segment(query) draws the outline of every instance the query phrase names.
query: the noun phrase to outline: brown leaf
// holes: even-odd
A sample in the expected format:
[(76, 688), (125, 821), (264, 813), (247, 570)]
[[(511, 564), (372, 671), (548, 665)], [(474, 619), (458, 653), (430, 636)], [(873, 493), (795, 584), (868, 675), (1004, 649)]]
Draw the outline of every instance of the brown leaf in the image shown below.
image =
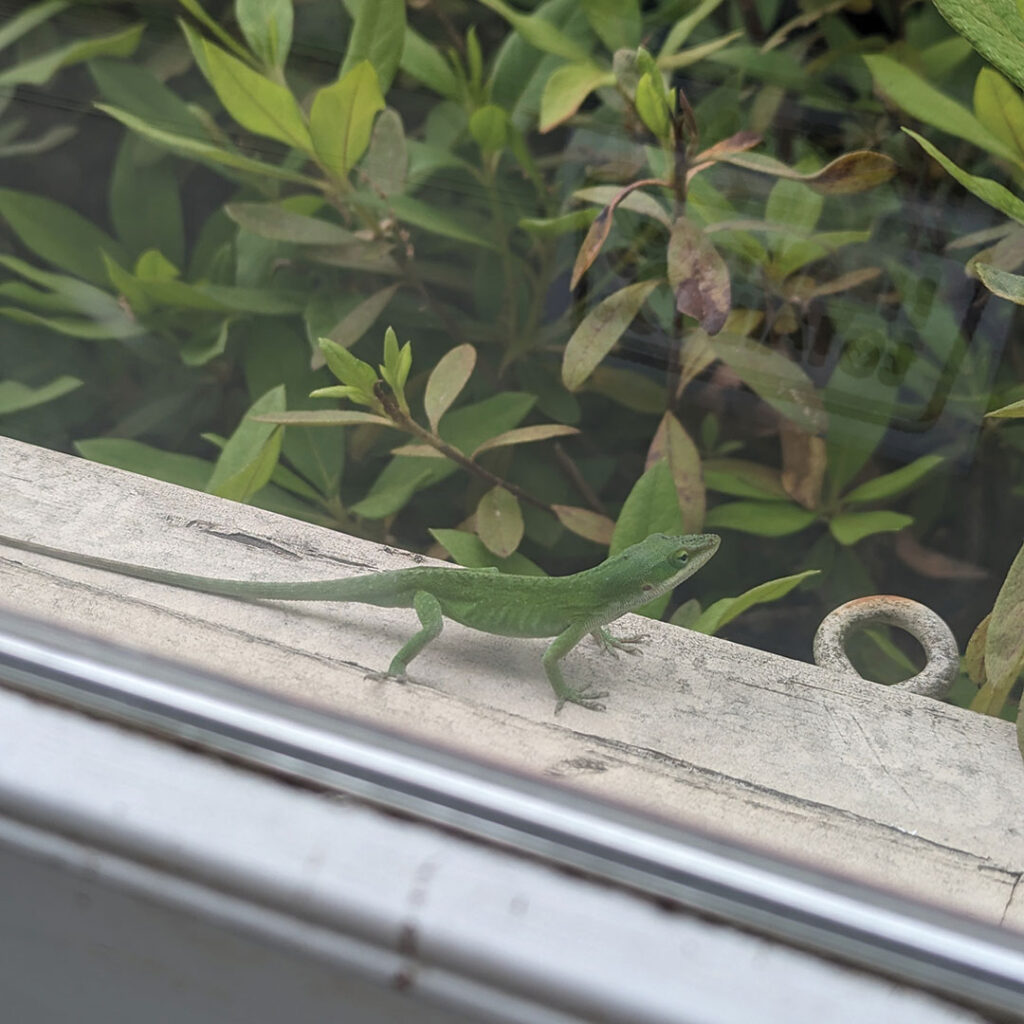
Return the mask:
[(662, 283), (663, 279), (648, 279), (631, 284), (607, 297), (586, 315), (568, 341), (563, 355), (562, 378), (564, 386), (571, 391), (578, 389), (617, 342), (653, 290)]
[(746, 151), (761, 143), (763, 137), (758, 133), (744, 130), (724, 139), (702, 151), (694, 157), (686, 176), (687, 183), (698, 173), (717, 162), (727, 155)]
[(718, 358), (711, 345), (708, 333), (699, 327), (685, 334), (681, 343), (679, 358), (680, 368), (675, 397), (679, 398), (686, 386)]
[(724, 326), (731, 307), (731, 284), (727, 267), (718, 252), (699, 227), (684, 217), (679, 217), (673, 225), (668, 246), (667, 258), (669, 282), (675, 293), (676, 307), (680, 312), (692, 316), (709, 335), (716, 335)]
[(614, 206), (610, 204), (602, 209), (591, 224), (578, 252), (573, 269), (570, 284), (570, 290), (574, 290), (585, 272), (593, 264), (609, 234), (613, 222)]
[(822, 193), (836, 195), (857, 193), (877, 186), (890, 179), (897, 172), (895, 161), (883, 154), (865, 150), (858, 150), (838, 157), (817, 172), (802, 173), (791, 168), (779, 161), (763, 154), (743, 153), (729, 154), (722, 158), (728, 162), (752, 171), (803, 182)]
[(897, 557), (905, 564), (920, 575), (934, 579), (959, 580), (967, 581), (984, 579), (989, 575), (982, 567), (957, 559), (936, 550), (927, 548), (920, 544), (910, 532), (905, 531), (897, 535), (894, 547)]
[(703, 524), (706, 508), (706, 493), (703, 480), (700, 455), (695, 445), (677, 418), (670, 412), (665, 412), (648, 450), (644, 470), (664, 459), (668, 464), (676, 491), (682, 516), (683, 528), (688, 533), (698, 532)]
[(578, 507), (555, 504), (551, 506), (553, 511), (561, 523), (573, 533), (602, 545), (610, 545), (615, 523), (610, 518), (592, 510)]
[(833, 195), (852, 194), (868, 190), (890, 180), (898, 168), (891, 158), (883, 154), (867, 150), (858, 150), (838, 157), (816, 173), (806, 178), (807, 183), (820, 192)]
[(630, 184), (619, 191), (601, 211), (592, 223), (578, 253), (573, 269), (570, 284), (570, 290), (574, 290), (583, 275), (596, 259), (610, 232), (616, 207), (635, 190), (645, 186), (667, 184), (660, 179), (645, 179)]
[(779, 425), (780, 439), (782, 451), (782, 467), (781, 480), (786, 493), (804, 508), (813, 511), (819, 507), (823, 482), (827, 461), (825, 441), (786, 420), (782, 420)]
[(985, 680), (985, 647), (991, 616), (991, 612), (977, 626), (968, 643), (964, 657), (964, 666), (971, 681), (978, 686), (982, 685)]

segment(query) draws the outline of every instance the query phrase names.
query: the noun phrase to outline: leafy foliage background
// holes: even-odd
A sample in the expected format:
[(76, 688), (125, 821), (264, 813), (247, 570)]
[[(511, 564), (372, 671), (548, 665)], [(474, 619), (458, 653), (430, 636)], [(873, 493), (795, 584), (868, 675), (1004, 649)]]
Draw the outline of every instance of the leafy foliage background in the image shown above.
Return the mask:
[[(1011, 36), (986, 49), (958, 4), (752, 0), (519, 0), (238, 0), (232, 3), (78, 4), (50, 0), (18, 9), (0, 28), (0, 427), (6, 434), (365, 536), (516, 572), (573, 572), (655, 531), (723, 533), (722, 549), (683, 605), (650, 607), (649, 614), (805, 659), (818, 621), (834, 605), (868, 593), (900, 593), (932, 605), (965, 643), (992, 605), (1021, 541), (1024, 367), (1015, 272), (1024, 261), (1024, 114)], [(854, 659), (871, 676), (890, 681), (911, 672), (916, 654), (882, 632), (865, 635)], [(964, 677), (953, 698), (966, 704), (976, 691)], [(1000, 713), (1010, 689), (984, 707)]]

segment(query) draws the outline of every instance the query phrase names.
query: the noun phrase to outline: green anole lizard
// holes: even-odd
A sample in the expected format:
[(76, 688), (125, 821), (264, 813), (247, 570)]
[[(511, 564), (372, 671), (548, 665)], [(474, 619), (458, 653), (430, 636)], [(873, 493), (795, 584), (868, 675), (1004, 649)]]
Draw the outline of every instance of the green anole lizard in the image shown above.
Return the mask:
[(502, 574), (495, 569), (410, 568), (337, 579), (296, 582), (272, 582), (223, 579), (170, 571), (78, 553), (1, 535), (0, 544), (66, 561), (158, 583), (211, 594), (256, 599), (347, 601), (383, 607), (412, 607), (422, 627), (396, 654), (387, 670), (390, 676), (405, 677), (408, 665), (442, 630), (443, 616), (480, 631), (507, 637), (554, 637), (541, 659), (557, 700), (556, 713), (568, 702), (593, 710), (605, 710), (600, 700), (608, 694), (573, 688), (565, 682), (559, 663), (589, 632), (607, 649), (630, 649), (640, 638), (614, 638), (603, 628), (622, 615), (666, 593), (699, 570), (717, 551), (721, 538), (711, 534), (677, 536), (654, 534), (591, 569), (558, 578)]

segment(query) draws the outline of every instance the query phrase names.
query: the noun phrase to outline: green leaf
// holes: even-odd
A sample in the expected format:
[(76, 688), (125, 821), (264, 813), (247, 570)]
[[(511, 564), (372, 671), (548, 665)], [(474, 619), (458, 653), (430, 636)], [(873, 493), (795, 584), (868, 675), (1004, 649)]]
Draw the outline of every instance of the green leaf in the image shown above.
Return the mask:
[(472, 453), (473, 458), (486, 451), (501, 447), (505, 447), (545, 440), (555, 437), (574, 435), (580, 432), (577, 428), (562, 424), (537, 424), (503, 432), (482, 442)]
[(106, 285), (107, 278), (100, 254), (105, 251), (124, 261), (123, 248), (104, 232), (71, 209), (44, 197), (10, 189), (0, 189), (0, 215), (25, 246), (47, 262), (95, 284)]
[(891, 57), (879, 54), (863, 56), (879, 89), (910, 115), (943, 131), (968, 141), (990, 153), (1013, 162), (1019, 162), (1020, 158), (1016, 152), (988, 129), (967, 109), (920, 77), (906, 65)]
[(375, 114), (385, 107), (374, 66), (365, 59), (343, 74), (335, 83), (319, 90), (314, 98), (310, 114), (310, 127), (316, 152), (323, 166), (339, 178), (345, 178), (365, 152), (369, 144)]
[(18, 85), (43, 85), (60, 69), (69, 65), (104, 56), (128, 57), (135, 52), (145, 26), (137, 25), (110, 35), (78, 41), (23, 62), (15, 64), (0, 73), (0, 88), (8, 89)]
[(376, 119), (363, 169), (370, 186), (377, 194), (385, 197), (401, 193), (406, 185), (409, 163), (409, 157), (401, 115), (393, 108), (385, 108)]
[(443, 97), (450, 99), (458, 98), (459, 92), (459, 85), (450, 65), (444, 59), (438, 49), (407, 25), (405, 29), (405, 37), (400, 64), (402, 70)]
[(563, 357), (562, 378), (565, 387), (571, 391), (577, 390), (606, 356), (638, 313), (642, 305), (662, 280), (652, 279), (631, 284), (607, 297), (586, 315), (568, 341)]
[(178, 351), (184, 366), (202, 366), (223, 354), (226, 348), (230, 329), (233, 318), (227, 316), (219, 324), (215, 324), (212, 329), (198, 331), (188, 338)]
[(878, 511), (841, 513), (829, 520), (829, 527), (832, 534), (839, 543), (848, 546), (855, 544), (867, 537), (878, 533), (899, 531), (912, 524), (914, 520), (912, 516), (885, 510)]
[(584, 12), (591, 27), (609, 51), (613, 52), (623, 47), (633, 48), (640, 44), (642, 29), (642, 19), (639, 0), (583, 0), (582, 4)]
[(587, 50), (568, 36), (538, 13), (528, 15), (518, 11), (502, 0), (478, 0), (482, 5), (487, 7), (509, 22), (519, 35), (535, 48), (574, 61), (588, 60), (589, 55)]
[(427, 380), (424, 396), (424, 409), (431, 429), (436, 433), (440, 421), (468, 382), (476, 363), (476, 350), (471, 344), (463, 344), (447, 352), (437, 364)]
[(360, 302), (345, 315), (328, 333), (327, 338), (346, 349), (350, 348), (371, 328), (381, 315), (401, 285), (395, 284), (376, 291)]
[(293, 24), (293, 0), (235, 0), (235, 11), (236, 19), (244, 37), (252, 50), (267, 67), (284, 68), (291, 45)]
[[(349, 510), (352, 514), (369, 520), (383, 519), (396, 513), (405, 507), (417, 491), (435, 481), (430, 470), (422, 467), (422, 463), (429, 460), (419, 458), (405, 460), (409, 470), (388, 478), (382, 473), (374, 483), (370, 491), (363, 499), (351, 506)], [(414, 461), (418, 464), (412, 467), (407, 464)]]
[(935, 0), (935, 6), (957, 32), (966, 38), (976, 50), (1019, 86), (1024, 87), (1024, 25), (1014, 0)]
[[(627, 497), (616, 521), (608, 556), (613, 556), (654, 533), (680, 534), (684, 532), (683, 521), (676, 490), (668, 464), (664, 461), (658, 461), (648, 468), (636, 482)], [(660, 619), (671, 598), (671, 594), (666, 594), (634, 610), (638, 614)]]
[(987, 264), (975, 262), (973, 267), (978, 277), (987, 288), (996, 295), (1020, 305), (1024, 305), (1024, 276), (1018, 275)]
[[(46, 309), (55, 309), (80, 314), (118, 329), (126, 329), (131, 326), (131, 322), (118, 302), (112, 295), (75, 277), (48, 272), (15, 257), (0, 255), (0, 265), (21, 275), (28, 280), (52, 290), (49, 294), (36, 293), (37, 301), (32, 303)], [(12, 294), (10, 287), (11, 282), (5, 282), (3, 294)]]
[(798, 532), (808, 527), (817, 519), (817, 514), (793, 503), (783, 502), (738, 501), (719, 505), (709, 510), (705, 518), (705, 527), (733, 529), (760, 536), (783, 536)]
[(528, 576), (542, 576), (546, 575), (542, 569), (529, 559), (517, 552), (504, 559), (491, 553), (476, 535), (463, 531), (451, 529), (432, 529), (428, 532), (450, 553), (457, 563), (468, 568), (497, 568), (503, 573)]
[(183, 213), (176, 174), (165, 157), (154, 162), (152, 148), (145, 141), (127, 132), (122, 141), (111, 178), (108, 204), (112, 221), (120, 239), (131, 252), (136, 255), (151, 247), (159, 248), (174, 262), (179, 264), (184, 260), (185, 246)]
[[(660, 72), (655, 71), (642, 74), (637, 84), (635, 98), (636, 110), (644, 124), (660, 142), (668, 143), (670, 135), (670, 123), (669, 112), (662, 94), (663, 86), (660, 80)], [(659, 81), (654, 81), (656, 75)]]
[(517, 226), (528, 233), (537, 237), (546, 239), (559, 237), (565, 234), (589, 228), (598, 214), (598, 210), (588, 209), (582, 209), (551, 218), (520, 218)]
[(356, 245), (360, 240), (349, 231), (330, 221), (321, 218), (307, 216), (292, 212), (275, 203), (236, 202), (225, 204), (224, 211), (232, 220), (246, 230), (264, 238), (301, 245), (340, 246)]
[(277, 464), (282, 440), (282, 430), (279, 426), (251, 419), (253, 415), (284, 412), (286, 400), (284, 385), (277, 385), (254, 402), (222, 450), (206, 487), (209, 493), (237, 501), (245, 501), (268, 483)]
[(516, 550), (523, 536), (524, 528), (522, 512), (517, 498), (503, 487), (496, 486), (482, 496), (476, 508), (476, 532), (487, 549), (500, 558), (507, 558)]
[(493, 104), (489, 104), (475, 110), (469, 120), (469, 127), (470, 133), (483, 153), (487, 154), (499, 151), (504, 148), (508, 134), (509, 127), (507, 115), (501, 107)]
[(986, 689), (989, 700), (988, 712), (998, 714), (1014, 683), (1024, 667), (1024, 545), (1011, 565), (997, 596), (989, 623), (985, 645), (985, 670), (987, 681)]
[(973, 98), (975, 113), (983, 125), (1016, 153), (1018, 163), (1024, 162), (1024, 102), (1019, 93), (1002, 75), (990, 68), (981, 68), (976, 79)]
[(933, 469), (945, 461), (942, 456), (928, 455), (919, 458), (895, 471), (877, 477), (858, 486), (843, 497), (843, 504), (865, 503), (894, 497), (907, 491)]
[(1024, 418), (1024, 399), (1022, 399), (995, 410), (986, 414), (986, 417), (997, 418)]
[(683, 46), (695, 28), (703, 21), (721, 4), (722, 0), (703, 0), (697, 6), (683, 17), (678, 19), (666, 35), (659, 53), (659, 60), (668, 58)]
[(45, 0), (45, 2), (37, 3), (28, 7), (13, 17), (8, 17), (0, 30), (0, 50), (4, 49), (56, 14), (66, 9), (70, 4), (64, 0)]
[(746, 337), (724, 331), (710, 340), (714, 352), (735, 371), (737, 375), (763, 399), (786, 417), (809, 433), (818, 433), (824, 429), (826, 418), (821, 397), (810, 378), (796, 363), (777, 352)]
[(588, 60), (565, 64), (555, 70), (546, 81), (540, 102), (539, 129), (543, 134), (572, 117), (589, 94), (599, 87), (614, 85), (615, 79), (614, 74)]
[[(356, 410), (290, 410), (292, 411), (253, 415), (250, 411), (250, 418), (254, 420), (286, 426), (325, 427), (371, 424), (392, 427), (392, 422), (385, 417)], [(327, 397), (322, 393), (332, 389), (319, 389), (310, 397)]]
[(404, 0), (344, 0), (347, 9), (355, 20), (341, 70), (342, 76), (366, 60), (375, 68), (380, 91), (386, 93), (392, 82), (403, 55), (403, 49), (406, 44), (406, 13)]
[(782, 598), (807, 578), (819, 574), (820, 570), (814, 569), (763, 583), (748, 590), (739, 596), (720, 599), (704, 611), (689, 628), (708, 635), (714, 635), (723, 627), (752, 606), (771, 602)]
[(473, 221), (452, 214), (434, 204), (406, 195), (394, 195), (389, 202), (390, 208), (401, 221), (443, 237), (496, 251), (498, 246), (492, 239), (482, 234), (478, 226), (479, 218)]
[(297, 101), (287, 87), (262, 75), (208, 40), (201, 40), (205, 62), (201, 66), (225, 109), (238, 124), (250, 131), (279, 141), (307, 152), (312, 150), (313, 144)]
[(411, 342), (407, 342), (403, 347), (399, 348), (396, 332), (389, 326), (385, 332), (383, 351), (384, 363), (379, 366), (381, 377), (390, 388), (403, 412), (408, 414), (409, 409), (404, 390), (405, 385), (412, 362)]
[[(798, 232), (807, 233), (813, 230), (819, 221), (825, 198), (802, 182), (780, 178), (773, 186), (766, 204), (765, 217), (768, 222), (795, 228)], [(784, 245), (786, 241), (784, 237), (780, 242)]]
[(0, 380), (0, 415), (11, 414), (52, 401), (76, 389), (83, 384), (78, 378), (62, 375), (41, 386), (33, 387), (13, 380)]
[(782, 484), (779, 470), (752, 461), (728, 458), (707, 459), (703, 465), (703, 474), (706, 487), (717, 492), (739, 497), (785, 500), (788, 496)]
[(213, 463), (196, 457), (162, 450), (137, 441), (120, 438), (96, 438), (76, 441), (74, 446), (82, 456), (92, 461), (167, 482), (198, 490), (205, 490), (213, 468)]
[(378, 379), (377, 373), (371, 365), (355, 357), (346, 349), (327, 338), (321, 338), (318, 343), (331, 371), (342, 384), (359, 389), (372, 397), (374, 386)]
[(115, 326), (90, 320), (65, 317), (48, 317), (18, 307), (4, 306), (0, 308), (0, 315), (16, 321), (42, 327), (72, 337), (93, 340), (108, 340), (135, 337), (146, 333), (145, 326), (133, 324), (126, 327), (119, 325)]
[(962, 170), (926, 139), (905, 127), (902, 130), (926, 150), (945, 170), (968, 190), (986, 203), (1020, 223), (1024, 223), (1024, 202), (999, 183), (991, 179), (971, 175)]
[[(183, 7), (229, 50), (242, 60), (249, 60), (250, 56), (244, 48), (212, 18), (206, 12), (197, 0), (178, 0)], [(191, 46), (200, 36), (189, 23), (179, 19), (179, 23)], [(199, 59), (200, 55), (196, 54), (198, 63), (202, 63)]]
[(104, 104), (95, 104), (98, 108), (139, 134), (160, 145), (195, 158), (241, 171), (316, 187), (320, 184), (314, 179), (287, 169), (259, 161), (192, 136), (164, 130), (127, 111)]

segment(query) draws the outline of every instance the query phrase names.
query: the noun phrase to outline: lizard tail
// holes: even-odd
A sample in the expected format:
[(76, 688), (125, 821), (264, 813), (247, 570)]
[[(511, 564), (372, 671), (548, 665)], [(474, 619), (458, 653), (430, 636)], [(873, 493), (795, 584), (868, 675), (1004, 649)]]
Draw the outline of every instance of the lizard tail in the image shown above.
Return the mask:
[(210, 594), (247, 598), (290, 600), (354, 601), (385, 606), (409, 604), (393, 583), (389, 586), (377, 574), (348, 578), (306, 581), (266, 581), (219, 578), (160, 569), (66, 550), (0, 534), (0, 544), (64, 561), (152, 582)]

